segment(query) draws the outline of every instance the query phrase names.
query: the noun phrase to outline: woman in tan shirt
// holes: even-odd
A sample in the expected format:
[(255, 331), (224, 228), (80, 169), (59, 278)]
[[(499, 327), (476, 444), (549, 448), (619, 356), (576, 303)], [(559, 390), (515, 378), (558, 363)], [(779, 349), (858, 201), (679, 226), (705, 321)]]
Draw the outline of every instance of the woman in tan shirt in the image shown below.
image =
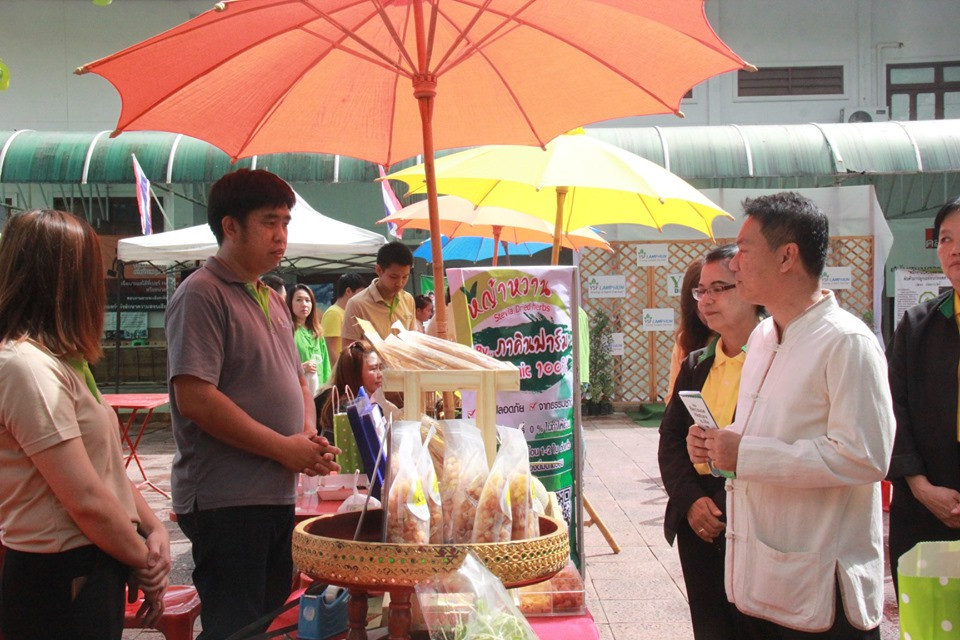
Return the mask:
[(90, 225), (69, 213), (34, 209), (9, 219), (0, 241), (0, 538), (6, 551), (0, 575), (0, 632), (6, 640), (58, 638), (122, 638), (125, 586), (129, 578), (145, 592), (145, 603), (140, 615), (147, 626), (153, 624), (163, 609), (162, 599), (170, 566), (169, 539), (166, 530), (127, 478), (121, 453), (119, 422), (113, 410), (102, 401), (88, 366), (100, 356), (105, 302), (103, 271), (99, 240)]

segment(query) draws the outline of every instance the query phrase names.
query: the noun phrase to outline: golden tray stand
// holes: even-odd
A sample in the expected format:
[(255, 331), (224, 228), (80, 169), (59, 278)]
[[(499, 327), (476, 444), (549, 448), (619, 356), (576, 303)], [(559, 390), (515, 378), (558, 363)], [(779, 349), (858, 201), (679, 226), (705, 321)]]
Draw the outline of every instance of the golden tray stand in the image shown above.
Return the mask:
[(566, 523), (544, 516), (540, 517), (541, 536), (531, 539), (494, 543), (426, 545), (380, 543), (383, 510), (368, 510), (358, 541), (352, 540), (360, 517), (359, 512), (329, 515), (308, 519), (295, 527), (292, 544), (293, 559), (299, 570), (317, 580), (347, 588), (350, 594), (347, 640), (367, 640), (367, 599), (370, 591), (386, 591), (390, 593), (388, 631), (390, 640), (410, 640), (411, 598), (415, 586), (441, 573), (448, 573), (458, 569), (467, 552), (472, 550), (508, 589), (547, 580), (567, 565), (570, 550)]

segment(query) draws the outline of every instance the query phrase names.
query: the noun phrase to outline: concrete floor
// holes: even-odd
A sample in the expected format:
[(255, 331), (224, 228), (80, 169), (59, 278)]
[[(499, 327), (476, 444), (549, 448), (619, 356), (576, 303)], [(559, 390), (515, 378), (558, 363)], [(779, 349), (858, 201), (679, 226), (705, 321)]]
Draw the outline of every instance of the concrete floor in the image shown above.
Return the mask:
[[(584, 467), (585, 491), (594, 507), (616, 538), (622, 552), (614, 555), (596, 527), (588, 527), (585, 532), (587, 567), (587, 602), (604, 640), (693, 640), (685, 592), (677, 551), (666, 544), (662, 531), (663, 515), (667, 499), (663, 489), (656, 458), (658, 434), (656, 429), (639, 427), (623, 414), (588, 419), (585, 428), (587, 458)], [(168, 426), (161, 419), (144, 437), (138, 451), (148, 475), (161, 489), (169, 490), (170, 466), (175, 448)], [(190, 584), (192, 567), (189, 544), (175, 523), (169, 522), (170, 501), (145, 486), (143, 495), (170, 528), (174, 567), (171, 577), (171, 584)], [(891, 580), (887, 574), (885, 615), (881, 630), (883, 640), (895, 640), (900, 636)], [(163, 638), (157, 631), (127, 630), (124, 639), (153, 640)], [(140, 480), (139, 470), (132, 464), (129, 473), (134, 480)]]

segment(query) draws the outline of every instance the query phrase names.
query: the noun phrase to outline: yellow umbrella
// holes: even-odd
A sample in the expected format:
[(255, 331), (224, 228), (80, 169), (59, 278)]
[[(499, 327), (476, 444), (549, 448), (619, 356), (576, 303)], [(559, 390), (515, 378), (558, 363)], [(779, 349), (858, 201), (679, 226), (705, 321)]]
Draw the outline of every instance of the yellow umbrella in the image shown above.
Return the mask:
[[(712, 222), (717, 216), (732, 217), (683, 180), (656, 164), (629, 152), (586, 135), (580, 130), (553, 139), (543, 148), (513, 145), (493, 145), (474, 148), (438, 159), (435, 163), (437, 192), (461, 196), (478, 206), (504, 207), (531, 214), (554, 224), (553, 264), (557, 262), (562, 234), (582, 227), (618, 223), (635, 223), (660, 229), (667, 224), (677, 224), (693, 228), (712, 238)], [(427, 193), (424, 164), (389, 174), (387, 178), (405, 182), (410, 188), (409, 194)]]

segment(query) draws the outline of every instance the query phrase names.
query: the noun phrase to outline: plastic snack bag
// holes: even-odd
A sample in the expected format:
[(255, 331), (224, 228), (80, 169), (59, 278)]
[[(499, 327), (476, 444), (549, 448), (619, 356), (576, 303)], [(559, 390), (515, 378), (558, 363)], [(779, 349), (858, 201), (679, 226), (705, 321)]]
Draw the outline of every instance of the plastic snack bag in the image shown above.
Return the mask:
[(419, 453), (417, 461), (417, 469), (424, 491), (430, 515), (430, 529), (429, 542), (433, 544), (441, 544), (443, 540), (443, 526), (442, 503), (438, 481), (433, 459), (429, 447), (437, 426), (433, 426), (428, 433)]
[(444, 543), (466, 543), (471, 542), (478, 502), (488, 475), (488, 469), (483, 441), (480, 432), (475, 425), (465, 421), (453, 420), (443, 422), (445, 446), (443, 480), (441, 487), (442, 508), (444, 520)]
[(510, 595), (497, 577), (492, 574), (471, 551), (465, 558), (457, 571), (439, 577), (435, 580), (417, 585), (415, 590), (432, 640), (537, 640), (537, 636), (514, 604)]
[(402, 429), (399, 450), (391, 450), (391, 470), (396, 470), (389, 484), (387, 519), (387, 542), (394, 543), (428, 544), (430, 537), (430, 512), (416, 466), (416, 455), (420, 447), (418, 423), (417, 429)]
[[(479, 501), (475, 518), (472, 541), (478, 543), (505, 542), (511, 539), (513, 516), (512, 498), (513, 488), (516, 477), (519, 493), (518, 498), (523, 505), (527, 505), (528, 481), (518, 469), (527, 457), (527, 450), (524, 437), (518, 430), (505, 427), (498, 427), (501, 445), (483, 488)], [(520, 529), (525, 533), (528, 508), (523, 508), (524, 525)]]
[[(340, 505), (337, 510), (337, 513), (344, 513), (349, 512), (362, 511), (368, 499), (367, 494), (360, 494), (358, 490), (359, 471), (354, 471), (355, 479), (352, 495), (347, 497)], [(370, 497), (367, 506), (368, 509), (376, 509), (381, 507), (380, 501), (375, 498)]]

